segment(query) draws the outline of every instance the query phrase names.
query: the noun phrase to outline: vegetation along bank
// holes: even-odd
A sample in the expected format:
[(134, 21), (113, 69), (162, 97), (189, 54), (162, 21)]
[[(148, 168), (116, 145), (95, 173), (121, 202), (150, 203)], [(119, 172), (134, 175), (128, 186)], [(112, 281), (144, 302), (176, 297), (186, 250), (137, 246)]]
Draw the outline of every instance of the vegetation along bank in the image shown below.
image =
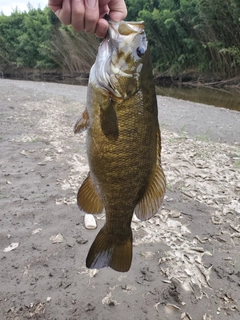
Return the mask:
[[(240, 81), (240, 1), (234, 0), (126, 0), (128, 11), (127, 20), (144, 20), (148, 37), (151, 47), (154, 72), (157, 82), (161, 84), (167, 81), (188, 82), (199, 84), (206, 83), (223, 86), (238, 86)], [(99, 41), (96, 37), (76, 32), (70, 27), (61, 24), (58, 19), (47, 7), (43, 9), (36, 9), (29, 4), (29, 12), (19, 12), (16, 8), (9, 17), (0, 12), (0, 73), (7, 77), (14, 74), (24, 78), (28, 75), (42, 74), (47, 77), (51, 74), (78, 77), (85, 77), (94, 61)]]

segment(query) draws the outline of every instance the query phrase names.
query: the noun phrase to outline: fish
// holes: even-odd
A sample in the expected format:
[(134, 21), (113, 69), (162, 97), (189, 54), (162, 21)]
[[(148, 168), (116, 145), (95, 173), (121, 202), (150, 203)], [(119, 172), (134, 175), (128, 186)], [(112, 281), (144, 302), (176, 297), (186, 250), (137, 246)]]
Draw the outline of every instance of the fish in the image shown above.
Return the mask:
[(97, 269), (108, 267), (120, 272), (127, 272), (131, 266), (133, 253), (132, 245), (133, 239), (131, 224), (133, 213), (141, 220), (148, 220), (157, 213), (162, 204), (166, 188), (166, 180), (161, 164), (161, 138), (158, 117), (158, 109), (150, 55), (150, 49), (144, 29), (144, 22), (128, 22), (123, 20), (119, 22), (108, 20), (109, 26), (107, 35), (101, 43), (99, 47), (95, 62), (90, 71), (86, 103), (86, 108), (75, 124), (74, 132), (79, 133), (87, 128), (86, 141), (89, 172), (79, 190), (77, 196), (77, 203), (80, 209), (87, 213), (98, 214), (105, 210), (106, 218), (104, 226), (100, 230), (91, 246), (86, 259), (86, 268)]

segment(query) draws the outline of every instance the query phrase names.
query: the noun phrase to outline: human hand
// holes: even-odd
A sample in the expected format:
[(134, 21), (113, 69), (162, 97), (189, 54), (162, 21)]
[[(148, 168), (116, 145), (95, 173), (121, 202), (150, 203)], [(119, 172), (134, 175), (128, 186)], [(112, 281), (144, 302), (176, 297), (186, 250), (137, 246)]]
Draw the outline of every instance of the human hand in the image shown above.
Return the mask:
[(49, 0), (48, 5), (51, 9), (64, 24), (68, 25), (72, 25), (75, 30), (80, 31), (84, 30), (88, 33), (95, 33), (99, 37), (104, 37), (106, 34), (108, 29), (108, 25), (107, 21), (103, 18), (105, 14), (109, 14), (110, 18), (115, 21), (120, 21), (126, 17), (127, 13), (126, 5), (124, 0)]

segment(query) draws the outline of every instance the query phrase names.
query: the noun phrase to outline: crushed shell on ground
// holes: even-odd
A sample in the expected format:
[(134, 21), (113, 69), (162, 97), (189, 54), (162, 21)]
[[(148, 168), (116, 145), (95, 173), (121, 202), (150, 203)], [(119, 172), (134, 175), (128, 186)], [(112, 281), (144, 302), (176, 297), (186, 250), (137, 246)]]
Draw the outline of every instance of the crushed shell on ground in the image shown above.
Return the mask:
[[(162, 165), (166, 176), (168, 190), (179, 190), (186, 201), (196, 201), (213, 209), (210, 220), (223, 233), (228, 233), (234, 244), (239, 244), (240, 224), (239, 217), (240, 213), (239, 184), (240, 165), (239, 167), (240, 153), (239, 146), (225, 143), (204, 141), (197, 137), (189, 137), (186, 132), (171, 132), (162, 127)], [(134, 245), (140, 245), (144, 243), (160, 242), (165, 244), (170, 248), (159, 261), (159, 267), (161, 271), (169, 281), (173, 278), (179, 279), (183, 288), (190, 291), (195, 291), (197, 296), (202, 296), (204, 287), (211, 287), (211, 269), (204, 266), (202, 259), (204, 255), (213, 254), (204, 250), (200, 245), (210, 241), (207, 237), (201, 238), (198, 234), (193, 235), (193, 241), (185, 235), (192, 233), (187, 226), (182, 224), (181, 218), (184, 213), (176, 210), (168, 210), (164, 209), (149, 221), (137, 221), (136, 217), (133, 218), (132, 227), (133, 231), (136, 235), (143, 228), (145, 236), (140, 239), (136, 237)], [(61, 113), (64, 114), (64, 105), (59, 104), (57, 114), (54, 108), (48, 107), (53, 105), (57, 101), (49, 99), (46, 104), (46, 117), (40, 119), (39, 124), (42, 130), (48, 133), (51, 149), (47, 146), (43, 151), (45, 155), (44, 164), (54, 160), (66, 162), (66, 154), (69, 167), (69, 175), (67, 180), (56, 181), (62, 188), (72, 194), (68, 199), (59, 199), (55, 202), (59, 205), (76, 203), (76, 199), (72, 195), (77, 193), (79, 187), (88, 174), (88, 167), (85, 146), (85, 132), (74, 137), (68, 123), (61, 121)], [(65, 139), (76, 139), (76, 144), (81, 149), (72, 151), (67, 144)], [(45, 138), (38, 136), (27, 137), (23, 135), (19, 137), (19, 141), (30, 141)], [(111, 294), (104, 299), (103, 303), (111, 303)], [(42, 109), (42, 102), (35, 102), (35, 108)], [(191, 319), (190, 315), (182, 313), (182, 319)], [(165, 204), (175, 200), (166, 196)], [(212, 316), (205, 314), (203, 320), (210, 320)], [(29, 153), (24, 150), (20, 153), (26, 157)], [(76, 108), (80, 104), (76, 102)], [(28, 108), (32, 108), (30, 102)], [(103, 214), (100, 219), (104, 218)]]

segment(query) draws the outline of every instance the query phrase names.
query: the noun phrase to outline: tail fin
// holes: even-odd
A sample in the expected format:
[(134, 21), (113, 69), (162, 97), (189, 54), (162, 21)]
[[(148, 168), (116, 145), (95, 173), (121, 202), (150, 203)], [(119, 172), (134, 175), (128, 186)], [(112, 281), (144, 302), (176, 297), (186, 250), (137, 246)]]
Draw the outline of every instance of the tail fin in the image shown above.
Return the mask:
[(125, 241), (118, 240), (115, 236), (108, 234), (104, 232), (104, 227), (99, 232), (94, 241), (90, 249), (86, 260), (86, 264), (87, 268), (94, 269), (98, 269), (103, 268), (108, 266), (117, 271), (122, 272), (126, 272), (130, 269), (132, 258), (132, 232), (130, 228), (129, 237), (125, 239)]

